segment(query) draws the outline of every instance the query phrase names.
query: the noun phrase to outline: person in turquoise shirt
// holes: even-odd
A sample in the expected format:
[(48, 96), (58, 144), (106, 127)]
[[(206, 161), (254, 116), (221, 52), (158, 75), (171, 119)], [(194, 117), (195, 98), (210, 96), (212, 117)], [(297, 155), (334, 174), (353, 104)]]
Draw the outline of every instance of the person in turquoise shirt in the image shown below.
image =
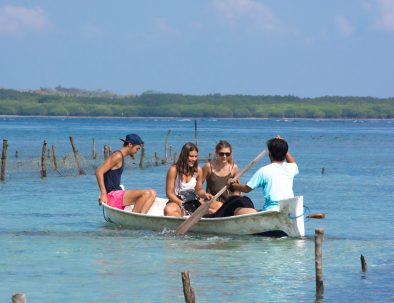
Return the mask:
[(235, 180), (229, 180), (232, 189), (247, 193), (257, 188), (262, 188), (262, 192), (265, 200), (262, 211), (279, 211), (278, 201), (294, 197), (293, 186), (293, 179), (299, 172), (298, 167), (293, 157), (288, 150), (288, 143), (279, 136), (278, 136), (267, 141), (267, 145), (271, 162), (271, 163), (258, 169), (248, 182), (245, 184), (240, 184), (233, 181)]

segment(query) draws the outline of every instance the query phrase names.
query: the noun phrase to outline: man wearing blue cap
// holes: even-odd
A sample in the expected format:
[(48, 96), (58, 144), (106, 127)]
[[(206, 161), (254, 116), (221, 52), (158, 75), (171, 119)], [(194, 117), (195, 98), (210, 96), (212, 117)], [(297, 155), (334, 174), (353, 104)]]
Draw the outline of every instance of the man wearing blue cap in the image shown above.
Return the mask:
[(134, 156), (141, 148), (144, 143), (140, 136), (136, 134), (128, 134), (125, 139), (121, 139), (124, 143), (122, 147), (117, 151), (114, 152), (96, 171), (96, 177), (100, 189), (99, 206), (102, 203), (106, 203), (110, 206), (117, 208), (122, 209), (129, 205), (133, 205), (133, 212), (140, 213), (147, 213), (152, 205), (156, 197), (156, 191), (153, 189), (129, 190), (125, 190), (121, 188), (121, 177), (124, 167), (124, 158), (127, 156)]

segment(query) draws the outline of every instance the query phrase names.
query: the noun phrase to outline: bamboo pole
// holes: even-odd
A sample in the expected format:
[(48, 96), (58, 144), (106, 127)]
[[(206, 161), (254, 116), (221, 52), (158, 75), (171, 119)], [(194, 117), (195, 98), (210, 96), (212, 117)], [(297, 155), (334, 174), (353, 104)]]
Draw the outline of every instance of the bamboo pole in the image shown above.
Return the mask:
[(177, 153), (175, 150), (174, 155), (173, 164), (176, 164), (177, 158)]
[(92, 159), (96, 159), (96, 147), (95, 140), (93, 137), (92, 148)]
[(364, 274), (367, 270), (367, 264), (364, 256), (362, 254), (360, 257), (362, 271)]
[(108, 159), (109, 155), (109, 149), (108, 145), (104, 145), (104, 160)]
[(52, 156), (53, 164), (56, 171), (58, 169), (57, 165), (57, 161), (56, 156), (55, 149), (54, 145), (51, 146), (52, 152)]
[(23, 293), (17, 293), (12, 296), (12, 303), (25, 303), (27, 302), (26, 295)]
[(189, 272), (188, 271), (186, 272), (182, 272), (182, 277), (183, 289), (185, 300), (186, 303), (195, 303), (195, 294), (194, 290), (191, 285)]
[(165, 154), (164, 158), (162, 162), (162, 164), (166, 164), (168, 159), (168, 151), (167, 153), (168, 146), (168, 142), (171, 130), (169, 128), (166, 136), (165, 145)]
[[(52, 157), (53, 165), (54, 169), (58, 172), (59, 175), (63, 177), (63, 176), (58, 169), (57, 165), (57, 161), (55, 149), (54, 145), (51, 146), (52, 152)], [(65, 164), (65, 161), (64, 162)]]
[(141, 149), (141, 153), (139, 165), (142, 169), (143, 166), (144, 157), (145, 151), (144, 146), (142, 145)]
[(42, 148), (41, 165), (41, 177), (43, 178), (47, 177), (46, 166), (46, 148), (47, 142), (44, 140)]
[(81, 166), (78, 151), (76, 148), (75, 143), (74, 145), (74, 140), (72, 136), (69, 136), (70, 140), (72, 147), (72, 148), (76, 162), (79, 172), (80, 175), (87, 175)]
[(319, 229), (315, 229), (315, 260), (316, 282), (316, 297), (317, 299), (321, 299), (323, 297), (324, 291), (323, 275), (322, 254), (322, 246), (324, 234), (324, 230), (321, 228), (317, 228)]
[(7, 153), (8, 141), (7, 139), (3, 139), (2, 153), (1, 162), (1, 168), (0, 179), (1, 181), (5, 181), (6, 163), (6, 157)]

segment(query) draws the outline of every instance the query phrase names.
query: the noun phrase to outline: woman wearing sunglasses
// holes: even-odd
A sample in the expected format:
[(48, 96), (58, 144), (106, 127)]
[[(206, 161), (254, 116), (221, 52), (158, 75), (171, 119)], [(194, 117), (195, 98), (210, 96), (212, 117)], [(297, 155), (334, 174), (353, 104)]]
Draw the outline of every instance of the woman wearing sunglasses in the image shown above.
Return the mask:
[[(233, 160), (232, 155), (232, 147), (230, 143), (222, 139), (216, 146), (215, 151), (215, 159), (205, 164), (203, 168), (203, 178), (206, 182), (206, 192), (214, 196), (224, 187), (227, 186), (229, 179), (233, 179), (238, 173), (238, 167)], [(226, 190), (216, 201), (211, 204), (208, 217), (221, 217), (237, 215), (251, 213), (256, 211), (252, 202), (248, 197), (242, 197), (240, 192), (231, 192), (230, 190)]]

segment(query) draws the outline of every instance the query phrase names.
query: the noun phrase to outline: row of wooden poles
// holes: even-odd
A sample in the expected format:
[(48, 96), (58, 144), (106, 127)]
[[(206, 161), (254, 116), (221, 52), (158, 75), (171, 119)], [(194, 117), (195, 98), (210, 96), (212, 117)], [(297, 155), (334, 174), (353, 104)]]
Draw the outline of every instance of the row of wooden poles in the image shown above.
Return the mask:
[[(42, 146), (41, 161), (41, 177), (47, 177), (47, 168), (46, 166), (47, 162), (47, 158), (52, 160), (53, 168), (61, 175), (58, 169), (56, 154), (56, 151), (54, 145), (51, 146), (51, 149), (47, 148), (47, 143), (45, 139)], [(164, 159), (160, 160), (156, 151), (154, 155), (155, 160), (155, 164), (157, 167), (160, 163), (165, 165), (168, 161), (168, 159), (173, 159), (172, 150), (172, 146), (168, 146), (168, 142), (171, 130), (169, 129), (166, 136), (165, 145), (165, 152)], [(8, 140), (3, 138), (3, 142), (1, 162), (0, 181), (5, 181), (6, 177), (6, 164), (7, 156)], [(79, 175), (87, 175), (81, 164), (79, 153), (76, 147), (74, 140), (72, 136), (69, 137), (76, 164), (78, 169)], [(105, 160), (109, 157), (112, 152), (112, 148), (108, 145), (104, 145), (104, 158)], [(144, 162), (145, 152), (143, 145), (141, 149), (141, 154), (139, 164), (140, 168), (144, 166)], [(96, 152), (96, 148), (95, 139), (93, 138), (92, 160), (97, 158)], [(174, 162), (177, 156), (176, 152), (174, 152)], [(18, 153), (16, 150), (16, 157), (18, 157)], [(52, 152), (52, 158), (50, 155)]]
[[(316, 287), (316, 302), (320, 302), (323, 298), (324, 293), (323, 270), (323, 261), (322, 263), (323, 255), (323, 245), (324, 231), (321, 227), (315, 230), (315, 265)], [(181, 273), (183, 288), (184, 297), (186, 303), (196, 303), (196, 298), (195, 291), (191, 284), (190, 272), (186, 271)], [(12, 296), (12, 303), (26, 303), (26, 295), (23, 293), (17, 293)], [(361, 269), (364, 274), (367, 270), (367, 264), (364, 256), (362, 255), (360, 256), (361, 264)]]
[[(1, 160), (0, 181), (5, 181), (8, 140), (7, 139), (3, 139), (2, 155)], [(46, 153), (47, 149), (46, 148), (47, 143), (44, 139), (42, 150), (41, 163), (41, 176), (46, 178)], [(70, 137), (70, 140), (78, 169), (80, 175), (86, 174), (80, 163), (79, 156), (78, 152), (76, 148), (72, 137)], [(168, 160), (168, 150), (170, 155), (170, 159), (172, 159), (172, 149), (171, 145), (168, 149), (168, 141), (171, 130), (169, 128), (168, 130), (165, 142), (165, 155), (163, 160), (161, 160), (161, 164), (166, 164)], [(55, 148), (52, 144), (52, 159), (55, 170), (60, 174), (57, 168), (57, 162), (56, 157)], [(104, 144), (104, 159), (107, 159), (112, 152), (110, 146)], [(198, 145), (197, 124), (197, 120), (194, 120), (194, 127), (195, 143), (197, 147)], [(141, 149), (141, 155), (139, 165), (141, 167), (143, 167), (144, 156), (145, 152), (143, 146)], [(93, 138), (93, 147), (92, 158), (96, 159), (95, 141)], [(159, 165), (160, 159), (155, 151), (155, 165)], [(174, 156), (174, 163), (177, 155), (175, 151)], [(48, 159), (51, 151), (48, 148)], [(15, 156), (18, 157), (18, 151), (16, 151)]]

